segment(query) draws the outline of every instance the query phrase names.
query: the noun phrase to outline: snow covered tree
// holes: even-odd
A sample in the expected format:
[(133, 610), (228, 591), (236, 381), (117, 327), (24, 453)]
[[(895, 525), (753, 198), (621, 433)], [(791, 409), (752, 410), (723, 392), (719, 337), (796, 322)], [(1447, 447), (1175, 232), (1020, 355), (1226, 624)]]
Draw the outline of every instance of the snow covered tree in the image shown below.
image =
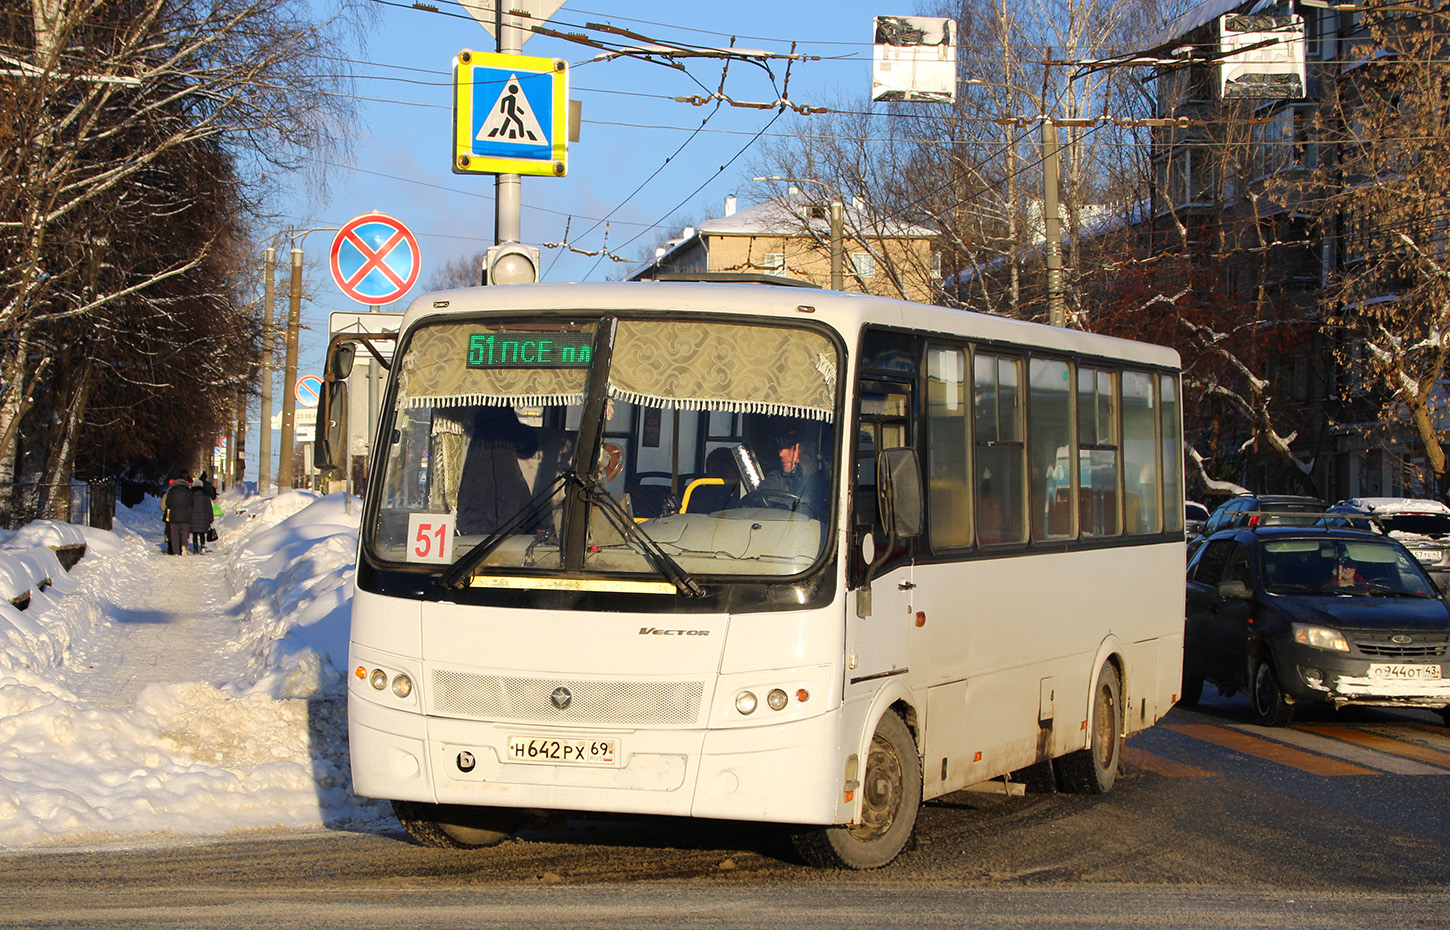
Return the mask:
[(1337, 159), (1327, 161), (1316, 180), (1325, 192), (1324, 216), (1338, 227), (1338, 263), (1324, 302), (1326, 319), (1336, 328), (1338, 355), (1348, 380), (1343, 389), (1375, 399), (1386, 427), (1401, 429), (1420, 440), (1430, 473), (1427, 483), (1443, 496), (1449, 491), (1445, 434), (1450, 425), (1446, 388), (1450, 347), (1450, 182), (1450, 12), (1442, 1), (1416, 5), (1371, 3), (1361, 17), (1367, 36), (1359, 55), (1328, 88), (1321, 122), (1326, 138), (1338, 140)]

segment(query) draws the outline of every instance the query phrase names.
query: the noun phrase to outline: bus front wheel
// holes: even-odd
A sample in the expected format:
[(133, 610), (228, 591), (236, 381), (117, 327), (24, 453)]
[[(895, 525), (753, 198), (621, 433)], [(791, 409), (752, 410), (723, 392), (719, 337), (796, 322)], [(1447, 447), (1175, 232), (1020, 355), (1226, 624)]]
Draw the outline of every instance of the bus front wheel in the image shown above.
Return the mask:
[(861, 787), (863, 808), (857, 824), (803, 829), (792, 836), (796, 849), (809, 864), (824, 868), (871, 869), (887, 865), (897, 857), (911, 839), (922, 797), (921, 767), (914, 740), (904, 720), (889, 711), (879, 722), (871, 743)]
[(1055, 766), (1060, 789), (1067, 792), (1089, 794), (1103, 794), (1109, 791), (1115, 782), (1121, 759), (1124, 721), (1119, 673), (1112, 664), (1106, 662), (1099, 672), (1093, 694), (1090, 725), (1091, 744), (1088, 748), (1071, 753), (1058, 759)]
[(392, 805), (396, 816), (407, 832), (421, 845), (436, 848), (472, 849), (496, 846), (511, 836), (520, 827), (522, 818), (517, 812), (505, 809), (433, 804), (407, 801), (393, 801)]

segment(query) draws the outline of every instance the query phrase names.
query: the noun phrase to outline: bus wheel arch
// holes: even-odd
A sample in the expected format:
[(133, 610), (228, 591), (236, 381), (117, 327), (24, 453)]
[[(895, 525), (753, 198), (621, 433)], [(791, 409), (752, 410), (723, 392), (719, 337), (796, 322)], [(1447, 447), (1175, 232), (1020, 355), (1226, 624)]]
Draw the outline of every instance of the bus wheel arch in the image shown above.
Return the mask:
[(1054, 767), (1060, 790), (1073, 793), (1105, 794), (1113, 787), (1122, 765), (1126, 710), (1123, 665), (1119, 654), (1113, 653), (1101, 661), (1094, 677), (1087, 710), (1088, 744), (1085, 748), (1066, 754), (1055, 761)]
[(522, 825), (523, 813), (509, 809), (436, 804), (396, 800), (391, 803), (395, 814), (410, 836), (421, 845), (434, 848), (477, 849), (496, 846), (508, 839)]
[(889, 864), (908, 846), (913, 837), (923, 791), (920, 755), (915, 734), (899, 711), (910, 711), (898, 701), (878, 719), (868, 747), (858, 789), (860, 813), (851, 824), (803, 827), (792, 832), (792, 841), (803, 859), (817, 867), (860, 870), (878, 868)]

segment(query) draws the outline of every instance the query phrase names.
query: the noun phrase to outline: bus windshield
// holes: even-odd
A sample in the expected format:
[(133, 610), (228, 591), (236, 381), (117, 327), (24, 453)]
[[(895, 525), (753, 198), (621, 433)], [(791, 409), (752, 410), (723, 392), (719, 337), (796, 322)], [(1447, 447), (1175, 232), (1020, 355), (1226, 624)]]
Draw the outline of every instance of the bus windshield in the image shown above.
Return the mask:
[(380, 562), (465, 575), (647, 575), (671, 579), (683, 592), (696, 575), (797, 575), (823, 556), (834, 509), (839, 349), (817, 330), (737, 321), (539, 316), (440, 319), (414, 328), (396, 362), (397, 381), (379, 484), (371, 490), (363, 546)]

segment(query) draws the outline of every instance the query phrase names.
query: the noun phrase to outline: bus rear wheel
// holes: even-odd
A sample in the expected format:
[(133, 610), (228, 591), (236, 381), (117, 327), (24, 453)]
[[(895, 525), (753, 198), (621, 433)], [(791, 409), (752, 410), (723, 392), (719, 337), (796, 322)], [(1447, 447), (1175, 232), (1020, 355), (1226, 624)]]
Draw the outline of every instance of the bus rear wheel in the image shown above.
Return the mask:
[(1112, 664), (1106, 662), (1100, 670), (1094, 689), (1090, 724), (1091, 744), (1088, 748), (1068, 754), (1057, 760), (1055, 767), (1060, 790), (1072, 793), (1103, 794), (1110, 790), (1115, 782), (1121, 759), (1124, 723), (1119, 673)]
[(421, 845), (434, 848), (473, 849), (496, 846), (511, 836), (521, 826), (522, 816), (512, 810), (458, 805), (443, 805), (405, 801), (393, 801), (392, 805), (396, 816), (407, 832)]
[(879, 722), (870, 747), (862, 783), (862, 808), (860, 822), (850, 825), (803, 829), (792, 836), (796, 849), (808, 863), (822, 868), (873, 869), (887, 865), (897, 857), (911, 839), (922, 797), (921, 765), (910, 729), (898, 715), (888, 712)]

